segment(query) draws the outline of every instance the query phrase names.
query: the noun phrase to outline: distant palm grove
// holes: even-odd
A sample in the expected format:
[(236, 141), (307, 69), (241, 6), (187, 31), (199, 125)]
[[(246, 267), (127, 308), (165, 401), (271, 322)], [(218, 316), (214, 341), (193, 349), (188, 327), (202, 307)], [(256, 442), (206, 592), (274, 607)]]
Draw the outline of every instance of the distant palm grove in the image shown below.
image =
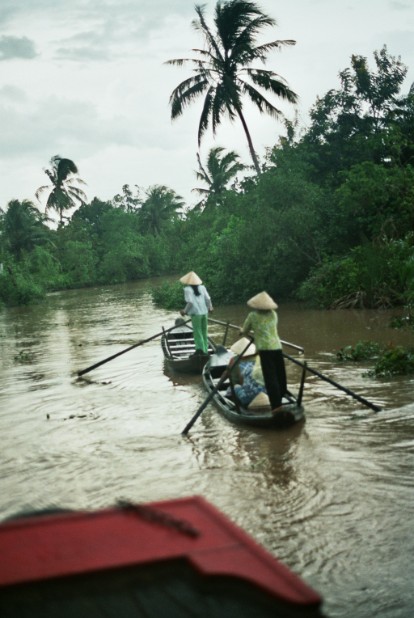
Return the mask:
[[(339, 73), (339, 86), (317, 99), (311, 110), (307, 128), (286, 119), (276, 106), (279, 98), (294, 106), (298, 97), (276, 72), (253, 66), (256, 61), (265, 62), (271, 50), (295, 43), (281, 40), (257, 46), (255, 41), (262, 28), (275, 26), (275, 21), (261, 12), (255, 3), (235, 0), (217, 3), (211, 29), (201, 6), (196, 8), (197, 19), (193, 23), (205, 41), (197, 59), (168, 60), (168, 64), (192, 68), (193, 73), (174, 90), (170, 99), (172, 117), (184, 123), (185, 108), (203, 96), (198, 134), (200, 140), (209, 126), (218, 136), (223, 118), (235, 118), (234, 130), (244, 131), (253, 166), (242, 165), (239, 153), (221, 145), (211, 149), (205, 159), (195, 152), (195, 192), (200, 200), (191, 210), (173, 189), (159, 184), (146, 188), (124, 185), (109, 202), (95, 197), (88, 203), (76, 163), (59, 155), (53, 156), (46, 172), (49, 184), (32, 190), (36, 198), (47, 194), (45, 215), (32, 200), (12, 200), (0, 209), (0, 302), (7, 306), (30, 303), (55, 290), (124, 282), (161, 275), (172, 275), (194, 270), (205, 280), (215, 304), (240, 302), (265, 288), (275, 299), (296, 299), (321, 307), (411, 307), (414, 302), (414, 90), (401, 92), (407, 70), (400, 59), (389, 55), (386, 47), (373, 52), (373, 60), (353, 54), (349, 67)], [(262, 161), (254, 149), (254, 122), (248, 128), (243, 111), (244, 99), (252, 101), (260, 112), (275, 117), (284, 129), (278, 143), (270, 143)], [(173, 284), (161, 286), (155, 299), (173, 308), (177, 290)], [(55, 212), (57, 223), (51, 227), (49, 216)]]

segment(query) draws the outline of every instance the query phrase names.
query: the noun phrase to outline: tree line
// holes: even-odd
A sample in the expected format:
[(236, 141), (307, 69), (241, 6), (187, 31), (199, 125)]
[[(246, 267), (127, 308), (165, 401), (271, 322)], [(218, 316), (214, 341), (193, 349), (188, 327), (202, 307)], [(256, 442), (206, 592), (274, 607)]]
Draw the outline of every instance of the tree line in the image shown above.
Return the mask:
[[(147, 188), (125, 186), (112, 200), (86, 202), (76, 165), (68, 159), (53, 157), (47, 174), (50, 181), (46, 214), (55, 209), (60, 220), (57, 229), (51, 229), (46, 218), (30, 200), (12, 200), (0, 214), (0, 261), (4, 266), (0, 279), (0, 300), (7, 305), (33, 301), (51, 290), (121, 282), (160, 275), (196, 270), (207, 284), (216, 304), (239, 302), (265, 288), (276, 299), (298, 299), (320, 307), (371, 307), (412, 306), (414, 291), (414, 91), (401, 92), (407, 70), (400, 58), (392, 57), (385, 47), (373, 53), (373, 69), (365, 57), (352, 55), (350, 66), (339, 73), (339, 86), (318, 98), (310, 111), (309, 127), (285, 120), (284, 136), (268, 148), (263, 161), (258, 160), (249, 131), (246, 135), (254, 166), (243, 166), (238, 154), (219, 145), (211, 149), (204, 163), (198, 154), (196, 176), (201, 186), (194, 188), (201, 200), (190, 210), (172, 189), (159, 185)], [(294, 41), (274, 41), (266, 45), (255, 45), (255, 38), (261, 27), (275, 25), (254, 3), (235, 0), (217, 4), (213, 30), (208, 26), (203, 9), (198, 7), (195, 25), (207, 41), (199, 59), (175, 60), (170, 63), (193, 66), (193, 75), (178, 86), (171, 95), (171, 117), (176, 118), (199, 95), (205, 96), (199, 127), (200, 140), (209, 123), (216, 132), (224, 114), (239, 118), (246, 132), (242, 101), (246, 96), (255, 102), (260, 112), (282, 115), (260, 92), (260, 88), (294, 103), (296, 95), (271, 71), (262, 72), (249, 66), (253, 60), (264, 60), (270, 50)], [(178, 286), (166, 285), (158, 289), (156, 300), (172, 307), (177, 301)]]

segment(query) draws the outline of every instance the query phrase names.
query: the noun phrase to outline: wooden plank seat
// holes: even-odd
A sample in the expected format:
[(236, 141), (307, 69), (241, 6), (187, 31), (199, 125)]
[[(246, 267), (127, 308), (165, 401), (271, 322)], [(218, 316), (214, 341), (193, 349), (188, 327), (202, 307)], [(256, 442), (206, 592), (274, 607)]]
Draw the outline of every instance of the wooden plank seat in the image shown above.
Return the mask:
[(170, 346), (171, 344), (175, 345), (177, 343), (187, 343), (195, 340), (193, 338), (192, 336), (190, 337), (185, 337), (175, 338), (169, 337), (169, 342)]
[(164, 354), (164, 358), (167, 368), (175, 370), (184, 373), (200, 374), (205, 363), (211, 354), (215, 352), (216, 347), (213, 341), (209, 339), (208, 354), (204, 354), (197, 352), (192, 329), (182, 326), (182, 327), (164, 332), (161, 338), (161, 346)]
[(182, 346), (169, 346), (169, 351), (170, 349), (171, 354), (183, 352), (189, 352), (187, 351), (195, 350), (195, 347), (194, 342), (192, 345)]
[[(188, 356), (190, 352), (191, 353), (195, 353), (195, 347), (193, 346), (190, 348), (183, 348), (171, 349), (170, 347), (170, 352), (172, 356), (177, 357)], [(213, 353), (213, 350), (209, 348), (209, 353)]]
[[(195, 350), (195, 346), (194, 341), (190, 341), (192, 342), (183, 343), (179, 343), (181, 344), (177, 346), (175, 342), (169, 342), (169, 349), (172, 355), (183, 354), (194, 351)], [(209, 345), (209, 352), (213, 352), (213, 348)]]
[(190, 331), (187, 333), (173, 333), (175, 332), (170, 333), (168, 338), (170, 342), (173, 341), (178, 341), (193, 340), (193, 333), (194, 332)]

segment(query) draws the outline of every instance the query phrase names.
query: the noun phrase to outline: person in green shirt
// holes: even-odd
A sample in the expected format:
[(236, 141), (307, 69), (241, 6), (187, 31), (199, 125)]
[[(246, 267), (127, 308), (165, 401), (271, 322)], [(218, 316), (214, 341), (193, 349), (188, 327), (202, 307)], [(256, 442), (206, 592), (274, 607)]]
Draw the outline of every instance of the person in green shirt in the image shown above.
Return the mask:
[(282, 399), (287, 391), (286, 374), (281, 343), (278, 333), (278, 319), (276, 311), (278, 304), (264, 291), (247, 300), (247, 305), (253, 310), (248, 314), (240, 333), (245, 336), (252, 330), (254, 334), (254, 341), (260, 358), (265, 385), (273, 412), (278, 412), (282, 410)]

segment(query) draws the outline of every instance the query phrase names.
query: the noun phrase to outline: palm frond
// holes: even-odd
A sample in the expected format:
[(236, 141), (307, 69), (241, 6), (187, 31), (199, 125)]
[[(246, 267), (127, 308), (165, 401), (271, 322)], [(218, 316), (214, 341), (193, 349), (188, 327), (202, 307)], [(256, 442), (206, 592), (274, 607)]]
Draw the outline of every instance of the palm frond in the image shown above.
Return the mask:
[(55, 170), (44, 169), (45, 174), (48, 176), (53, 185), (56, 185), (57, 183), (57, 175), (55, 172)]
[(226, 172), (227, 175), (234, 176), (238, 171), (242, 171), (245, 167), (245, 165), (238, 161), (239, 157), (234, 151), (230, 151), (222, 157), (221, 162), (222, 167)]
[(295, 45), (297, 41), (291, 40), (276, 40), (271, 42), (257, 46), (252, 50), (252, 59), (258, 59), (265, 63), (268, 53), (275, 49), (280, 50), (282, 46)]
[(251, 69), (246, 71), (246, 72), (255, 85), (259, 86), (281, 98), (288, 101), (293, 104), (297, 103), (298, 99), (297, 95), (290, 89), (284, 80), (272, 71), (268, 71), (263, 69)]
[(70, 207), (70, 199), (66, 192), (59, 187), (55, 187), (50, 193), (47, 200), (45, 208), (46, 213), (50, 209), (58, 211), (61, 216), (62, 212)]
[(200, 31), (203, 35), (208, 45), (209, 49), (213, 49), (218, 58), (222, 61), (224, 61), (223, 55), (221, 50), (207, 24), (204, 17), (204, 5), (196, 5), (195, 10), (197, 14), (199, 19), (192, 22), (194, 29)]
[[(193, 192), (197, 193), (200, 195), (204, 195), (208, 196), (210, 192), (209, 193), (209, 189), (204, 188), (200, 187), (195, 187), (190, 191)], [(201, 180), (201, 178), (198, 179)]]
[(225, 4), (217, 3), (216, 8), (215, 21), (218, 33), (225, 49), (230, 50), (237, 46), (237, 40), (241, 37), (245, 38), (246, 43), (251, 42), (259, 29), (267, 25), (271, 26), (276, 25), (276, 21), (261, 12), (260, 8), (255, 3), (238, 0), (224, 3)]
[(170, 97), (170, 101), (176, 96), (182, 96), (186, 91), (199, 83), (205, 79), (204, 75), (198, 73), (186, 79), (179, 84), (173, 91)]
[(35, 191), (35, 196), (40, 202), (40, 197), (43, 192), (47, 190), (50, 190), (50, 186), (46, 185), (44, 185), (40, 187)]
[(203, 75), (196, 75), (182, 82), (172, 93), (170, 97), (171, 111), (171, 118), (174, 119), (182, 114), (185, 107), (189, 105), (193, 100), (203, 93), (208, 86), (208, 82)]
[(67, 158), (61, 157), (60, 155), (56, 155), (51, 158), (50, 163), (53, 170), (45, 170), (45, 172), (49, 177), (51, 179), (52, 183), (58, 185), (63, 183), (70, 175), (78, 173), (78, 169), (75, 163), (71, 160)]
[(202, 56), (207, 56), (211, 58), (214, 57), (210, 50), (201, 49), (197, 48), (193, 48), (192, 51), (201, 55)]
[(270, 18), (265, 19), (258, 16), (257, 18), (249, 22), (244, 29), (241, 29), (237, 34), (232, 43), (233, 55), (241, 60), (244, 58), (244, 62), (249, 58), (255, 58), (253, 53), (255, 49), (254, 40), (261, 28), (268, 25), (273, 25), (274, 20)]
[(72, 202), (73, 202), (73, 198), (83, 203), (87, 201), (87, 197), (83, 190), (79, 188), (72, 185), (72, 186), (66, 188), (66, 192), (69, 197), (70, 197)]
[(266, 111), (269, 115), (279, 119), (283, 115), (282, 111), (278, 109), (269, 101), (257, 90), (249, 84), (247, 82), (243, 82), (243, 86), (244, 92), (248, 95), (251, 100), (258, 108), (262, 112)]
[(210, 86), (208, 90), (204, 101), (203, 108), (201, 114), (199, 123), (198, 136), (198, 143), (200, 146), (202, 136), (208, 127), (209, 121), (209, 117), (213, 105), (214, 95), (215, 90), (213, 86)]
[(180, 59), (173, 59), (165, 61), (163, 64), (169, 65), (182, 66), (188, 63), (193, 62), (194, 62), (194, 59), (192, 58), (182, 58)]
[(78, 174), (78, 169), (76, 165), (72, 160), (65, 158), (60, 158), (57, 165), (57, 177), (62, 180), (66, 180), (70, 174)]

